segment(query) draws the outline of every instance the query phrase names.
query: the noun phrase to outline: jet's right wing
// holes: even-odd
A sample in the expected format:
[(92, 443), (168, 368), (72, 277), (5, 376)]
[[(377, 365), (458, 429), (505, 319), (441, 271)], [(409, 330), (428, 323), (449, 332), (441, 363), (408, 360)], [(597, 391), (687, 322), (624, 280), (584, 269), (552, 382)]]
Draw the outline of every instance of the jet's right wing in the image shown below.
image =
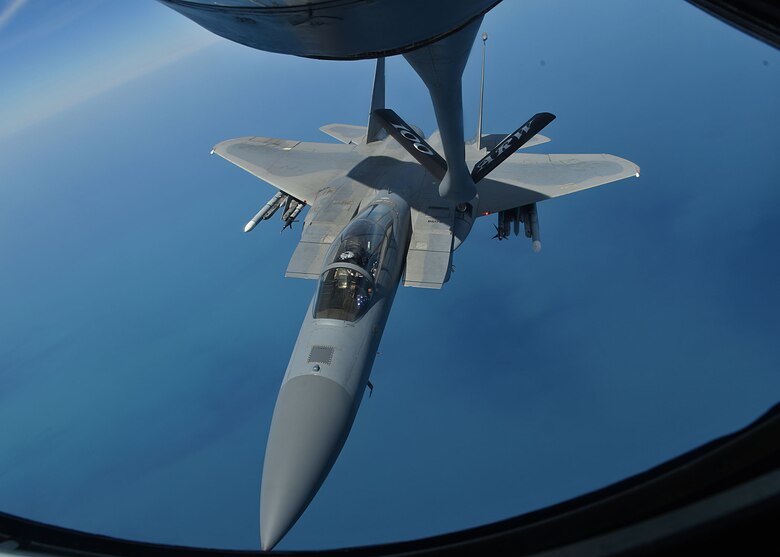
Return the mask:
[(633, 176), (639, 176), (639, 167), (631, 161), (607, 154), (581, 154), (575, 155), (553, 154), (514, 154), (496, 168), (485, 178), (477, 184), (479, 195), (479, 213), (484, 214), (497, 212), (576, 192)]
[(365, 157), (356, 151), (356, 145), (321, 143), (311, 143), (289, 140), (259, 137), (244, 137), (221, 142), (213, 148), (213, 152), (257, 177), (299, 200), (310, 204), (316, 197), (318, 192), (337, 177), (345, 174)]

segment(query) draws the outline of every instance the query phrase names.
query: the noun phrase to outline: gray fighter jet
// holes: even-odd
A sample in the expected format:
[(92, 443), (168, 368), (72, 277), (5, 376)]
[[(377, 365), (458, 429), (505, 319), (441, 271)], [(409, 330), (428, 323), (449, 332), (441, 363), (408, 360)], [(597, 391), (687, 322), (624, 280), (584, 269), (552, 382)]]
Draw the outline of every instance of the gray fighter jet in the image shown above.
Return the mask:
[[(439, 288), (450, 278), (453, 252), (467, 237), (477, 216), (497, 214), (497, 239), (518, 235), (521, 225), (536, 251), (541, 247), (536, 203), (639, 174), (639, 168), (630, 161), (604, 154), (577, 155), (516, 154), (517, 149), (550, 141), (537, 133), (555, 118), (551, 113), (539, 113), (510, 135), (483, 135), (480, 129), (474, 142), (464, 143), (459, 91), (460, 76), (477, 28), (471, 25), (445, 39), (405, 55), (430, 87), (441, 129), (427, 139), (419, 128), (404, 122), (395, 112), (384, 107), (384, 59), (378, 59), (368, 126), (332, 124), (319, 128), (342, 143), (314, 143), (259, 137), (245, 137), (218, 143), (213, 152), (279, 189), (245, 227), (246, 232), (281, 209), (285, 226), (295, 221), (305, 206), (311, 206), (302, 224), (302, 235), (285, 275), (316, 280), (318, 284), (288, 364), (274, 411), (265, 455), (261, 491), (261, 537), (263, 550), (272, 548), (300, 517), (331, 469), (347, 437), (365, 391), (382, 333), (399, 283), (412, 287)], [(459, 92), (442, 92), (454, 80)]]
[[(303, 222), (302, 236), (288, 266), (286, 276), (318, 280), (318, 287), (305, 317), (276, 401), (265, 457), (261, 489), (261, 548), (272, 549), (303, 513), (331, 469), (347, 437), (366, 388), (383, 331), (399, 282), (411, 287), (440, 288), (450, 277), (453, 253), (467, 237), (477, 216), (497, 214), (496, 239), (503, 240), (523, 229), (535, 252), (541, 248), (537, 202), (640, 174), (637, 165), (612, 155), (561, 155), (515, 154), (518, 149), (550, 141), (537, 133), (555, 118), (551, 113), (538, 113), (510, 135), (482, 135), (481, 100), (478, 129), (474, 142), (464, 143), (461, 77), (483, 16), (501, 0), (195, 0), (158, 0), (215, 33), (256, 49), (316, 58), (343, 59), (378, 58), (368, 126), (332, 124), (319, 128), (343, 144), (303, 142), (259, 137), (245, 137), (219, 143), (212, 151), (279, 189), (244, 228), (247, 233), (280, 210), (285, 229), (292, 226), (306, 206), (311, 206)], [(385, 106), (384, 56), (402, 54), (428, 88), (439, 129), (429, 138)]]

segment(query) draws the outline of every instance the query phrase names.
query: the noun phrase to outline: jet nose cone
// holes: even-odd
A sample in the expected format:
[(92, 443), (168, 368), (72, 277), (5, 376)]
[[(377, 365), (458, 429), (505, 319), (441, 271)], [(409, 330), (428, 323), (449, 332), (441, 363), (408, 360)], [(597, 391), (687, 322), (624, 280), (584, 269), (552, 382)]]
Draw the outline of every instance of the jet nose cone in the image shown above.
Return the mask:
[(354, 418), (353, 399), (342, 386), (330, 379), (317, 375), (301, 375), (291, 379), (282, 386), (275, 407), (265, 455), (260, 498), (260, 529), (262, 550), (268, 550), (274, 547), (300, 517), (318, 490), (336, 459), (344, 443)]

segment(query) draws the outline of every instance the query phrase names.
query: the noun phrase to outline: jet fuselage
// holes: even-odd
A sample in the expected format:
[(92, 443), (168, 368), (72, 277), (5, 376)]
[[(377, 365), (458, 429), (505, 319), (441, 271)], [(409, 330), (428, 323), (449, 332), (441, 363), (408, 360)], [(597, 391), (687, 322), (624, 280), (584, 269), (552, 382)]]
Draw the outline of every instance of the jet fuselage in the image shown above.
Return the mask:
[(379, 193), (344, 229), (333, 243), (325, 259), (317, 289), (305, 317), (284, 377), (274, 410), (265, 456), (261, 490), (261, 538), (264, 549), (273, 547), (301, 515), (322, 484), (341, 450), (350, 430), (369, 378), (377, 350), (402, 273), (410, 236), (410, 209), (406, 201), (396, 194), (385, 191)]

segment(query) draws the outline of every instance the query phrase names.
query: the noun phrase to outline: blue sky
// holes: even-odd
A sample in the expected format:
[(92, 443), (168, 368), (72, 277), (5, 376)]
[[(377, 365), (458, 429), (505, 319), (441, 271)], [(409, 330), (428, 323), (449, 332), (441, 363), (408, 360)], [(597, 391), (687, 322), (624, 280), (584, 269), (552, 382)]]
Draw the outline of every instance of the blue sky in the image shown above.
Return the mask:
[[(485, 131), (509, 132), (535, 112), (549, 110), (559, 117), (544, 133), (554, 140), (533, 152), (617, 154), (641, 165), (643, 177), (539, 205), (544, 250), (536, 256), (525, 241), (492, 242), (493, 220), (481, 220), (456, 256), (454, 278), (440, 292), (404, 288), (398, 293), (373, 372), (374, 396), (364, 402), (343, 453), (311, 506), (279, 548), (315, 548), (380, 542), (433, 534), (507, 517), (580, 494), (644, 469), (748, 423), (779, 399), (780, 292), (777, 127), (780, 123), (778, 53), (678, 0), (644, 6), (616, 0), (596, 3), (509, 0), (488, 14), (482, 27), (489, 32)], [(208, 152), (220, 140), (251, 134), (330, 142), (317, 128), (329, 122), (364, 123), (373, 73), (372, 62), (322, 62), (262, 53), (216, 38), (157, 2), (0, 1), (0, 424), (0, 510), (44, 521), (117, 536), (170, 543), (240, 548), (258, 547), (258, 496), (263, 453), (274, 400), (315, 283), (282, 277), (299, 235), (265, 225), (246, 235), (242, 227), (274, 190)], [(388, 61), (388, 105), (430, 133), (435, 125), (425, 89), (401, 59)], [(467, 131), (475, 127), (479, 66), (474, 55), (463, 78)]]

